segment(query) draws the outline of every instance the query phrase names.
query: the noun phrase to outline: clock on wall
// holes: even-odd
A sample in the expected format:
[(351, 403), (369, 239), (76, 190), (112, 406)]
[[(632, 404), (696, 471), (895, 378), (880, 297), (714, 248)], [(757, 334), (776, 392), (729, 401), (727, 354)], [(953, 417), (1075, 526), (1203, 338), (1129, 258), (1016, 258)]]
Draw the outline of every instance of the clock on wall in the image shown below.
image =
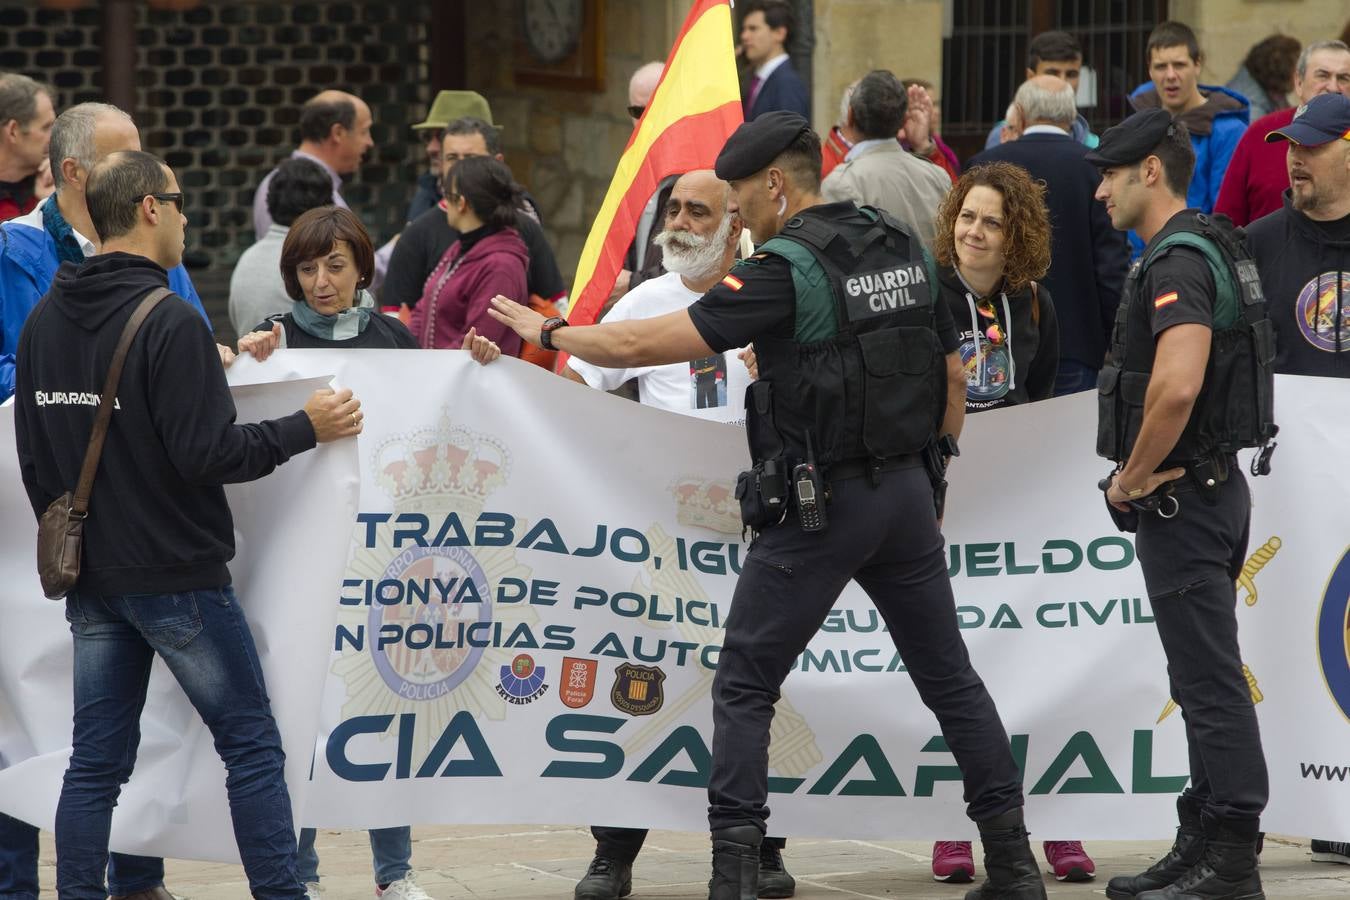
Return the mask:
[(519, 8), (521, 24), (515, 57), (515, 79), (517, 83), (564, 89), (604, 91), (604, 0), (520, 0)]

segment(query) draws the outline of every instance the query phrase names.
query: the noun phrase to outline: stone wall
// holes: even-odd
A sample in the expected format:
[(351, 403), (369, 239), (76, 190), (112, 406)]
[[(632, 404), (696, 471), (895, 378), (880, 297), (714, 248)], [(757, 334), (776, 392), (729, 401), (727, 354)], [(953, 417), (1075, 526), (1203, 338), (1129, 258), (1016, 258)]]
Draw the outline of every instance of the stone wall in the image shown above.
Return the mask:
[(1252, 45), (1274, 33), (1288, 34), (1306, 44), (1314, 41), (1339, 38), (1350, 19), (1350, 6), (1343, 0), (1205, 0), (1170, 0), (1170, 14), (1173, 19), (1185, 22), (1196, 30), (1206, 57), (1202, 77), (1205, 82), (1222, 85), (1231, 79)]
[(619, 0), (605, 4), (604, 90), (599, 92), (516, 85), (512, 74), (519, 24), (517, 3), (480, 3), (469, 7), (467, 69), (471, 87), (488, 97), (495, 121), (500, 125), (505, 156), (515, 175), (537, 199), (564, 278), (570, 284), (587, 235), (634, 125), (626, 112), (628, 79), (645, 61), (664, 60), (691, 4), (690, 0)]
[(837, 121), (840, 99), (846, 86), (873, 69), (889, 69), (901, 78), (922, 78), (940, 87), (942, 79), (942, 38), (943, 0), (815, 0), (816, 47), (814, 56), (813, 123), (819, 133), (826, 134)]

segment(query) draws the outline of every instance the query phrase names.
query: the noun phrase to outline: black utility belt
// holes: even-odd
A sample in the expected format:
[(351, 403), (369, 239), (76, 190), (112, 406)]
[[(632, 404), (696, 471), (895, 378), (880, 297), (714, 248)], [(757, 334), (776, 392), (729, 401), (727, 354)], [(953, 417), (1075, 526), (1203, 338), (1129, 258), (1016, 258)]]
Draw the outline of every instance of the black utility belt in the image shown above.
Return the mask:
[(873, 459), (863, 458), (847, 460), (832, 464), (825, 469), (826, 481), (833, 482), (871, 474), (910, 468), (916, 468), (925, 466), (922, 454), (915, 453), (890, 457), (883, 459)]

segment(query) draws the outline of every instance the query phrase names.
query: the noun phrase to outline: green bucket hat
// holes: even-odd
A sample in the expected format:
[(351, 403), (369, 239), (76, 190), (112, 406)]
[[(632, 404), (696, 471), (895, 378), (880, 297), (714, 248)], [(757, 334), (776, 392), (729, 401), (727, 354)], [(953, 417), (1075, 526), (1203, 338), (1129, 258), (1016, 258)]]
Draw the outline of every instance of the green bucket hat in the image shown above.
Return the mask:
[(415, 130), (443, 129), (452, 121), (464, 117), (473, 117), (481, 119), (495, 127), (488, 102), (482, 95), (474, 91), (454, 90), (443, 90), (437, 94), (425, 120), (410, 127)]

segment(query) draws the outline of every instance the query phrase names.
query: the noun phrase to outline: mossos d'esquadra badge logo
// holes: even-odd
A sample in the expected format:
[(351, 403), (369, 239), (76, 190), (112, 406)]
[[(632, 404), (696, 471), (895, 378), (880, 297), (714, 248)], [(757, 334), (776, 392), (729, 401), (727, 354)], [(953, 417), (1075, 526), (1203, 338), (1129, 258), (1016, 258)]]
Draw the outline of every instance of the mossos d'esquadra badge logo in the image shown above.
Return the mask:
[[(386, 436), (368, 457), (365, 484), (373, 482), (393, 500), (393, 512), (379, 528), (357, 526), (355, 551), (344, 586), (338, 626), (363, 637), (356, 648), (339, 640), (342, 652), (333, 669), (348, 685), (342, 717), (416, 710), (421, 735), (436, 735), (458, 711), (500, 720), (508, 707), (499, 670), (514, 671), (520, 650), (513, 647), (509, 636), (538, 622), (526, 604), (494, 605), (492, 589), (506, 577), (529, 579), (531, 570), (516, 561), (512, 546), (476, 547), (469, 541), (443, 541), (435, 536), (453, 522), (471, 537), (489, 496), (511, 477), (511, 452), (499, 438), (454, 424), (445, 411), (435, 427)], [(544, 670), (529, 666), (542, 679)]]
[(624, 663), (615, 668), (616, 677), (611, 692), (611, 702), (619, 710), (634, 716), (650, 715), (661, 709), (664, 701), (664, 688), (665, 674), (659, 667)]

